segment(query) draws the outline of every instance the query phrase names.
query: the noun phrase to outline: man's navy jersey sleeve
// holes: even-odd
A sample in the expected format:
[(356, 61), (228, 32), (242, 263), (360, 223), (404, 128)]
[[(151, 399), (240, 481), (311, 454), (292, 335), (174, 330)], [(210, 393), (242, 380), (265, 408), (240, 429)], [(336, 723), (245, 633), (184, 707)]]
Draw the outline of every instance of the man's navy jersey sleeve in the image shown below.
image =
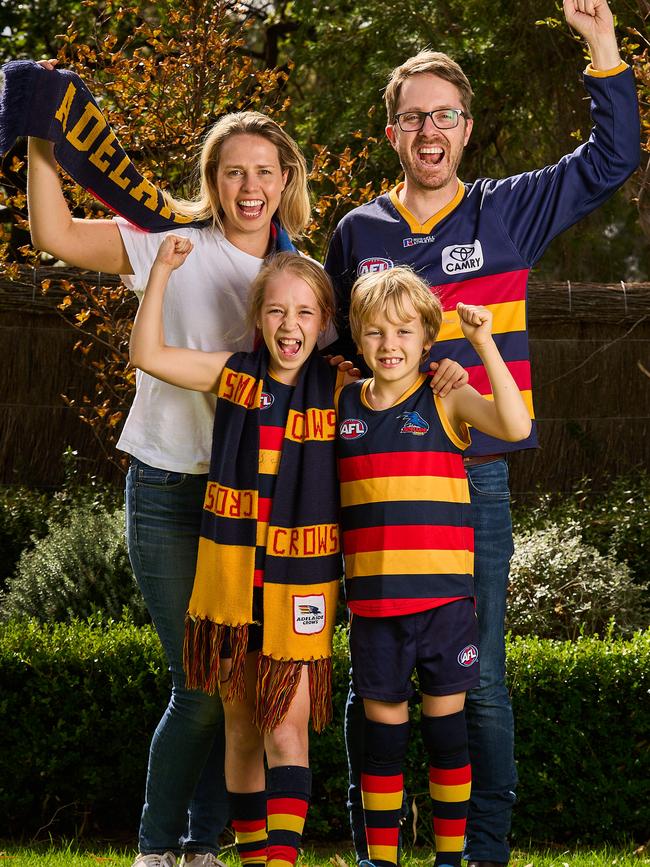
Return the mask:
[(584, 74), (585, 86), (591, 97), (591, 116), (594, 125), (589, 140), (561, 159), (557, 164), (497, 181), (476, 182), (482, 190), (485, 206), (489, 202), (513, 244), (529, 267), (539, 259), (551, 240), (603, 203), (619, 188), (638, 166), (640, 158), (640, 132), (638, 104), (632, 71), (629, 67), (615, 74), (602, 76)]

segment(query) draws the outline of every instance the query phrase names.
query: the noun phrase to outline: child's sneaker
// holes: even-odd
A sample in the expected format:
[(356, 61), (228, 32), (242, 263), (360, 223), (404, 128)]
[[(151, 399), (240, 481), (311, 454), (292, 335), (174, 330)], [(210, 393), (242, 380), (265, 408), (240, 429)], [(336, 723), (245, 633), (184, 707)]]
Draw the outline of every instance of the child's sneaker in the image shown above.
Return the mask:
[(148, 854), (138, 853), (131, 867), (176, 867), (177, 863), (177, 859), (174, 853), (168, 851), (162, 854), (156, 853), (150, 853)]
[(225, 867), (227, 866), (212, 853), (187, 853), (182, 856), (180, 864), (180, 867)]

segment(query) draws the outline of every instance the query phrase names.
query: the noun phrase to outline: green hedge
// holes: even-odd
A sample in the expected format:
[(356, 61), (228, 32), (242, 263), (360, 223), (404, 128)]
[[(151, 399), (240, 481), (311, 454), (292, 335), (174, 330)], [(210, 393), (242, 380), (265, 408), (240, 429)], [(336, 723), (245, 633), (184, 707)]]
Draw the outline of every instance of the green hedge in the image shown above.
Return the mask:
[[(135, 833), (141, 805), (149, 740), (167, 699), (168, 677), (156, 636), (150, 627), (138, 628), (126, 623), (103, 625), (97, 622), (43, 626), (33, 622), (5, 624), (0, 639), (0, 810), (6, 835), (22, 836), (46, 825), (52, 833), (104, 834), (118, 830)], [(644, 840), (650, 821), (650, 629), (628, 640), (584, 638), (574, 643), (517, 638), (508, 644), (508, 661), (517, 729), (517, 748), (520, 782), (514, 832), (516, 840), (603, 842), (626, 836)], [(323, 734), (312, 738), (314, 798), (306, 832), (311, 840), (346, 838), (345, 789), (346, 773), (341, 731), (348, 671), (344, 634), (336, 635), (335, 672), (335, 723)], [(409, 752), (408, 787), (420, 810), (419, 837), (427, 840), (426, 761), (415, 725)]]

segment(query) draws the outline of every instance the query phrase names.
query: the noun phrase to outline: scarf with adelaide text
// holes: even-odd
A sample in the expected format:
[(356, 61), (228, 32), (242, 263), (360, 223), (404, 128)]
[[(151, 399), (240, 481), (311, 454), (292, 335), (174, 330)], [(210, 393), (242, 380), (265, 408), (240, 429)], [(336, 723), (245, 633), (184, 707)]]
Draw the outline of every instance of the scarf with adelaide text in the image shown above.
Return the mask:
[[(206, 225), (173, 210), (161, 190), (139, 172), (120, 144), (87, 86), (75, 72), (63, 69), (48, 70), (29, 60), (9, 61), (1, 67), (0, 94), (0, 155), (7, 153), (19, 136), (31, 136), (54, 142), (54, 157), (69, 176), (98, 200), (141, 230), (154, 233), (168, 231), (182, 225)], [(275, 252), (296, 250), (285, 230), (274, 220), (271, 230)]]
[(315, 350), (302, 368), (290, 402), (270, 515), (263, 515), (258, 508), (260, 445), (260, 409), (269, 351), (263, 346), (252, 352), (232, 355), (220, 378), (209, 477), (204, 504), (195, 581), (186, 621), (184, 664), (188, 687), (214, 693), (219, 686), (219, 665), (223, 640), (228, 635), (233, 669), (223, 694), (226, 701), (245, 697), (244, 671), (249, 625), (253, 623), (253, 593), (256, 545), (266, 539), (263, 592), (263, 644), (258, 665), (255, 723), (261, 731), (270, 731), (284, 720), (296, 692), (304, 664), (308, 665), (313, 728), (319, 732), (332, 718), (331, 656), (332, 639), (342, 566), (338, 528), (339, 502), (335, 449), (334, 372)]

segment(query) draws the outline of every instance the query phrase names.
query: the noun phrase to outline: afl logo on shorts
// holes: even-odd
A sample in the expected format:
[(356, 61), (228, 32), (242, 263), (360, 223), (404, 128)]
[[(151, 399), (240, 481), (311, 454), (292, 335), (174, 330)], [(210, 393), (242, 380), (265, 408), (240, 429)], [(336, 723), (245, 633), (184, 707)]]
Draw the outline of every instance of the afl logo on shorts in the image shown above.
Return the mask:
[(362, 437), (368, 430), (367, 424), (363, 420), (355, 419), (346, 419), (340, 424), (339, 431), (340, 437), (345, 440), (350, 440)]
[(361, 261), (358, 266), (357, 271), (357, 276), (362, 276), (371, 273), (381, 272), (392, 268), (394, 264), (392, 260), (378, 257), (376, 258), (368, 258)]
[(458, 655), (457, 660), (460, 665), (464, 667), (469, 667), (478, 661), (479, 654), (476, 645), (471, 644), (463, 648)]
[(271, 394), (266, 392), (262, 392), (260, 396), (260, 410), (264, 410), (269, 408), (274, 402), (274, 396)]

